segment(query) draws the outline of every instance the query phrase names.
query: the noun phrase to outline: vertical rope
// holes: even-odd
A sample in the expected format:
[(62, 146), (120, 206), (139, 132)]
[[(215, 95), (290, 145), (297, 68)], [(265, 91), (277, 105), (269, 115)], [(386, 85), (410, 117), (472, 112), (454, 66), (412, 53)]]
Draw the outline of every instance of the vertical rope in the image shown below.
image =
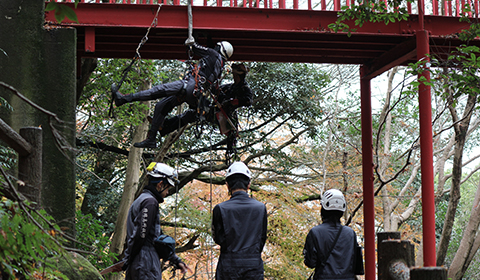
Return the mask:
[[(176, 244), (177, 238), (177, 230), (178, 210), (178, 188), (179, 183), (176, 183), (175, 186), (175, 197), (174, 210), (175, 208), (174, 215), (174, 238)], [(176, 169), (177, 175), (179, 171), (179, 149), (177, 149), (175, 163)], [(177, 278), (177, 274), (175, 270), (174, 271), (174, 276), (176, 280)]]
[[(210, 207), (211, 225), (213, 222), (213, 179), (212, 181), (213, 166), (212, 161), (213, 163), (212, 157), (213, 159), (213, 148), (212, 139), (213, 129), (210, 128), (210, 135), (209, 139), (210, 149)], [(212, 280), (214, 276), (213, 269), (213, 252), (214, 242), (213, 242), (210, 247), (210, 270), (212, 274)], [(211, 235), (213, 237), (212, 227), (210, 227)]]
[(189, 40), (193, 39), (193, 22), (192, 5), (192, 0), (188, 0), (188, 5), (187, 9), (188, 15), (188, 38)]
[[(177, 225), (178, 215), (177, 217), (178, 209), (178, 194), (179, 190), (178, 188), (179, 183), (177, 183), (175, 187), (175, 210), (174, 231), (174, 239), (177, 240)], [(175, 157), (175, 161), (177, 176), (179, 173), (179, 163), (180, 151), (178, 142), (180, 141), (181, 135), (177, 140), (176, 144), (177, 148), (176, 149)], [(181, 120), (180, 118), (182, 105), (178, 105), (180, 106), (177, 106), (178, 126), (177, 133), (180, 133), (181, 125)], [(176, 272), (175, 274), (175, 278), (178, 278), (176, 277)], [(185, 74), (186, 76), (186, 71)], [(182, 279), (184, 278), (183, 276)]]

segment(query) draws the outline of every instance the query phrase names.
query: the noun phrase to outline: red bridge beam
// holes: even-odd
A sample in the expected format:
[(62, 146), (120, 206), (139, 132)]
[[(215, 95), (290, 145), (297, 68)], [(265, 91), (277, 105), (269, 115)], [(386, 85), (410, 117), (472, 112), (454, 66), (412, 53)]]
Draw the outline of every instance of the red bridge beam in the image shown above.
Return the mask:
[[(193, 6), (193, 29), (238, 30), (248, 31), (297, 32), (323, 32), (330, 33), (328, 25), (335, 22), (337, 18), (337, 12), (327, 11), (273, 9), (261, 9)], [(79, 25), (67, 19), (62, 24), (74, 26), (117, 27), (131, 27), (148, 28), (151, 24), (159, 5), (121, 4), (109, 4), (79, 3), (75, 11), (79, 21)], [(361, 27), (355, 27), (353, 22), (346, 22), (352, 27), (358, 28), (356, 34), (413, 34), (418, 28), (418, 15), (411, 15), (408, 20), (386, 25), (382, 23), (366, 23)], [(158, 22), (156, 28), (163, 28), (187, 30), (188, 26), (187, 11), (187, 6), (179, 6), (163, 5), (159, 13)], [(430, 36), (444, 36), (456, 33), (468, 27), (468, 23), (460, 23), (458, 18), (439, 16), (425, 16), (425, 29), (430, 31)], [(45, 16), (47, 21), (55, 22), (54, 12), (46, 12)], [(74, 8), (74, 4), (67, 3), (70, 7)]]
[[(193, 3), (194, 6), (215, 7), (239, 7), (260, 9), (293, 9), (333, 11), (340, 11), (342, 6), (350, 7), (354, 0), (333, 0), (333, 5), (327, 6), (325, 0), (315, 0), (312, 4), (312, 0), (309, 0), (301, 5), (298, 0), (294, 0), (287, 4), (286, 0), (249, 0), (243, 1), (239, 4), (238, 0), (230, 0), (225, 3), (220, 0), (210, 1), (204, 0)], [(474, 18), (479, 17), (479, 6), (480, 0), (470, 0), (469, 3), (471, 11), (467, 10), (465, 0), (432, 0), (432, 6), (425, 10), (423, 14), (434, 15), (440, 15), (458, 17), (463, 15)], [(154, 5), (160, 3), (165, 5), (169, 4), (167, 0), (110, 0), (104, 3), (100, 0), (90, 1), (88, 3), (93, 3), (107, 5), (112, 4), (135, 5)], [(410, 14), (414, 9), (418, 14), (418, 5), (415, 3), (407, 3), (406, 8)], [(181, 0), (173, 0), (173, 5), (178, 6), (182, 6)], [(389, 7), (386, 0), (382, 0), (390, 10), (397, 8)], [(64, 0), (63, 2), (71, 3), (76, 2), (73, 0)], [(86, 0), (80, 0), (80, 3), (86, 3)], [(56, 3), (61, 1), (54, 0)], [(443, 6), (443, 9), (438, 8)]]

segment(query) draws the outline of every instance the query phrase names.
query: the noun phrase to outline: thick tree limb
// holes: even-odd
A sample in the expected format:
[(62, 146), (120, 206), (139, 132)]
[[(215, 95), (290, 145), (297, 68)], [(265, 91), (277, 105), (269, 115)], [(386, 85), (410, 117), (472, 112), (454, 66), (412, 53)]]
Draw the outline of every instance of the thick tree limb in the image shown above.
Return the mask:
[(2, 140), (9, 146), (22, 156), (26, 156), (30, 154), (32, 149), (32, 146), (21, 136), (7, 124), (1, 119), (0, 120), (0, 139)]

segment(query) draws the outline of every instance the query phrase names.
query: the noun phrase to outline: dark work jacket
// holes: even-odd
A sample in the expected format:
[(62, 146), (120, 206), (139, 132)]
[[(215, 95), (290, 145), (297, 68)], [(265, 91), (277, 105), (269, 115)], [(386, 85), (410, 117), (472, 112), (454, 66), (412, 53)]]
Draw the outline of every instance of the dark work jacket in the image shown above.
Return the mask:
[[(219, 89), (218, 102), (223, 105), (225, 110), (233, 110), (239, 107), (246, 106), (251, 106), (253, 103), (253, 94), (248, 84), (244, 79), (236, 84), (234, 83), (230, 83), (221, 85)], [(226, 104), (223, 102), (229, 101), (233, 101), (236, 100), (235, 104)]]
[[(153, 240), (162, 233), (160, 225), (158, 201), (149, 190), (144, 190), (136, 200), (132, 204), (129, 210), (127, 221), (127, 237), (126, 248), (123, 260), (127, 262), (124, 266), (126, 269), (126, 280), (161, 280), (162, 276), (161, 263), (153, 245)], [(174, 254), (168, 259), (176, 264), (180, 259)]]
[(261, 255), (267, 236), (267, 217), (266, 208), (264, 204), (252, 198), (245, 191), (238, 191), (233, 193), (229, 200), (214, 206), (213, 213), (212, 229), (214, 241), (221, 246), (221, 251), (217, 267), (216, 275), (216, 279), (264, 279), (264, 273), (263, 262)]
[(323, 269), (319, 267), (321, 263), (325, 258), (332, 246), (339, 229), (343, 226), (338, 222), (328, 220), (323, 223), (311, 229), (307, 236), (303, 252), (305, 265), (310, 268), (315, 268), (315, 273), (313, 279), (334, 279), (351, 280), (355, 279), (354, 267), (355, 261), (355, 247), (358, 247), (356, 234), (350, 227), (344, 226), (336, 244), (327, 260)]

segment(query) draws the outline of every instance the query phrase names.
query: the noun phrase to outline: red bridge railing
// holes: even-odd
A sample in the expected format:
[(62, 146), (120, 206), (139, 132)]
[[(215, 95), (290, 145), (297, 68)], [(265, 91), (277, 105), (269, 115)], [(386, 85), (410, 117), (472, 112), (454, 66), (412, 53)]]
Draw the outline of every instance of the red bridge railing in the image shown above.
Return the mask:
[[(340, 11), (342, 6), (351, 6), (354, 0), (194, 0), (192, 3), (193, 6), (230, 7), (256, 8), (261, 9), (283, 9), (306, 10), (333, 11)], [(424, 15), (433, 15), (457, 17), (463, 16), (474, 17), (479, 17), (479, 12), (480, 0), (432, 0), (431, 2), (424, 4)], [(131, 5), (153, 4), (176, 5), (187, 5), (187, 1), (183, 0), (80, 0), (80, 3), (95, 3), (107, 5), (113, 3)], [(413, 3), (408, 3), (403, 6), (407, 9), (410, 14), (418, 14), (418, 6), (416, 1)], [(52, 0), (58, 2), (75, 2), (75, 0)], [(378, 0), (383, 1), (387, 4), (387, 0)], [(388, 9), (393, 11), (393, 7)]]

